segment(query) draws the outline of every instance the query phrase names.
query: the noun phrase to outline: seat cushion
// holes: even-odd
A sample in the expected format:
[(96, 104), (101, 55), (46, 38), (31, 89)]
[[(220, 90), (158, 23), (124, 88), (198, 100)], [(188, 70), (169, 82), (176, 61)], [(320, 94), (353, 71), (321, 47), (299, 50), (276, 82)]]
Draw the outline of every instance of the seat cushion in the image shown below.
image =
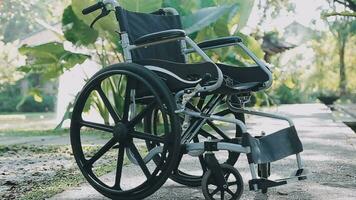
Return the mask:
[[(172, 92), (176, 92), (184, 89), (193, 87), (199, 83), (203, 78), (210, 77), (209, 81), (204, 84), (210, 84), (216, 80), (218, 76), (218, 74), (214, 64), (207, 62), (188, 64), (152, 59), (138, 60), (136, 63), (142, 65), (158, 74), (166, 83)], [(234, 93), (250, 91), (258, 91), (261, 86), (268, 80), (268, 75), (263, 70), (258, 67), (239, 67), (231, 65), (221, 64), (219, 62), (218, 66), (221, 70), (224, 76), (224, 83), (220, 88), (212, 93)]]

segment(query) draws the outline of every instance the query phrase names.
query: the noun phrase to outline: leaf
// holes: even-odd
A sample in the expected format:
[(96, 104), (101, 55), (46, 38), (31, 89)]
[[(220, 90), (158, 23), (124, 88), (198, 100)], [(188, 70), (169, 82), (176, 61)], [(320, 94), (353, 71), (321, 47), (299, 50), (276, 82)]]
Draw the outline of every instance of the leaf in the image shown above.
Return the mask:
[(245, 27), (249, 18), (254, 4), (254, 0), (239, 0), (237, 3), (239, 7), (238, 18), (238, 29), (236, 30), (240, 30), (244, 27)]
[[(199, 1), (193, 0), (195, 1), (189, 0), (164, 0), (163, 5), (163, 7), (170, 7), (174, 8), (178, 11), (181, 16), (185, 16), (189, 15), (193, 12), (203, 7), (199, 7), (201, 3)], [(203, 0), (204, 2), (207, 1), (211, 1), (209, 0)]]
[(62, 29), (64, 33), (65, 38), (69, 41), (73, 43), (75, 45), (84, 45), (86, 46), (93, 43), (97, 40), (98, 36), (98, 32), (92, 29), (86, 24), (76, 16), (72, 8), (72, 6), (68, 6), (64, 11), (62, 18)]
[(219, 6), (217, 7), (210, 7), (201, 9), (194, 13), (190, 15), (182, 17), (183, 26), (188, 35), (189, 34), (190, 34), (198, 31), (210, 25), (215, 22), (222, 16), (232, 9), (231, 8), (230, 6)]
[(43, 100), (42, 96), (40, 96), (36, 94), (33, 95), (35, 96), (33, 96), (35, 101), (40, 103), (44, 101)]
[(48, 43), (36, 46), (29, 46), (25, 45), (19, 48), (19, 52), (27, 57), (26, 61), (26, 65), (20, 67), (21, 71), (29, 72), (42, 73), (45, 78), (55, 78), (62, 74), (65, 70), (70, 69), (77, 64), (82, 64), (86, 59), (90, 57), (90, 56), (84, 54), (76, 53), (65, 50), (62, 43), (54, 42), (50, 42), (52, 43)]
[(142, 12), (149, 13), (157, 10), (161, 8), (162, 8), (162, 6), (163, 0), (119, 0), (120, 5), (124, 8), (128, 10), (138, 12)]
[[(94, 29), (98, 31), (100, 36), (106, 38), (115, 43), (120, 39), (119, 38), (116, 32), (119, 28), (114, 12), (111, 12), (109, 15), (101, 19), (94, 25)], [(157, 10), (162, 7), (163, 0), (119, 0), (120, 5), (124, 8), (132, 11), (145, 12), (151, 12)], [(72, 0), (72, 4), (71, 4), (73, 11), (77, 17), (89, 26), (92, 22), (102, 11), (99, 10), (87, 15), (83, 15), (82, 12), (83, 9), (95, 4), (98, 1), (94, 0)]]
[(29, 93), (30, 96), (33, 96), (34, 100), (39, 103), (42, 103), (43, 101), (43, 97), (42, 97), (40, 89), (36, 88), (34, 88), (30, 90)]
[[(252, 37), (241, 33), (240, 32), (234, 35), (241, 37), (239, 38), (242, 38), (243, 42), (258, 58), (262, 58), (264, 57), (264, 53), (259, 42)], [(244, 59), (249, 59), (249, 56), (245, 53), (239, 48), (236, 48), (236, 50), (240, 56), (241, 55)]]
[(236, 4), (232, 5), (231, 4), (230, 12), (227, 13), (216, 22), (213, 26), (215, 32), (218, 37), (223, 37), (231, 35), (230, 32), (230, 31), (234, 24), (231, 22), (234, 20), (232, 20), (240, 10), (238, 5)]
[[(85, 24), (89, 26), (96, 17), (100, 15), (101, 11), (102, 10), (98, 10), (90, 14), (86, 15), (82, 15), (82, 10), (88, 7), (97, 3), (97, 1), (95, 0), (72, 0), (72, 4), (71, 4), (73, 12), (74, 12), (78, 19), (83, 21)], [(101, 19), (94, 25), (94, 29), (98, 32), (100, 36), (105, 38), (109, 35), (118, 35), (114, 32), (119, 29), (117, 28), (119, 27), (115, 17), (115, 15), (112, 11), (109, 15)], [(115, 37), (111, 37), (109, 38), (113, 38)], [(95, 30), (90, 30), (93, 31)]]

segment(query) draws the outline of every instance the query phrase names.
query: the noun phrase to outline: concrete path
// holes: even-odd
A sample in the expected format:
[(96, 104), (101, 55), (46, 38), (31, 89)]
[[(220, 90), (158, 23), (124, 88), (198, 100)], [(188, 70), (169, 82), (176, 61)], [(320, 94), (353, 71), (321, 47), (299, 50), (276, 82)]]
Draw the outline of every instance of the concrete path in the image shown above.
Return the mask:
[[(339, 199), (341, 200), (356, 199), (356, 134), (349, 128), (341, 123), (334, 122), (332, 118), (331, 112), (326, 106), (319, 104), (304, 104), (302, 105), (286, 105), (271, 109), (269, 111), (283, 113), (293, 118), (301, 139), (304, 145), (304, 150), (302, 157), (304, 161), (304, 165), (309, 169), (310, 174), (308, 180), (270, 189), (267, 195), (248, 191), (247, 181), (251, 178), (248, 169), (246, 157), (244, 155), (235, 166), (244, 178), (245, 184), (245, 189), (242, 199), (317, 199)], [(152, 200), (157, 199), (165, 200), (182, 199), (187, 200), (192, 199), (196, 200), (200, 199), (204, 199), (200, 188), (189, 188), (178, 184), (168, 180), (164, 186), (154, 194), (146, 199)], [(51, 199), (106, 199), (86, 183), (79, 187), (71, 189), (55, 196)], [(249, 132), (258, 134), (261, 130), (265, 130), (268, 134), (283, 127), (283, 122), (255, 117), (248, 118), (248, 123), (252, 128)], [(273, 163), (272, 170), (274, 174), (271, 178), (280, 178), (285, 177), (296, 168), (294, 157), (289, 157), (280, 161)], [(132, 183), (141, 179), (134, 170), (130, 170), (130, 166), (126, 166), (127, 176), (131, 177)], [(189, 163), (194, 161), (187, 159), (184, 165), (189, 168)], [(105, 178), (110, 178), (114, 174), (108, 174)], [(195, 170), (192, 165), (191, 170)]]

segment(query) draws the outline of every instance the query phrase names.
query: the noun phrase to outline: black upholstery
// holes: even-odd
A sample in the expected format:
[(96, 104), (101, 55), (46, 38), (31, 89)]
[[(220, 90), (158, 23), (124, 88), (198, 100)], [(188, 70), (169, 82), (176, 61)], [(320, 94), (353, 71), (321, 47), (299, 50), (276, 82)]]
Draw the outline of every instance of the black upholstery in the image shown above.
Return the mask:
[[(195, 87), (199, 79), (206, 79), (206, 77), (212, 77), (207, 81), (199, 84), (211, 85), (216, 82), (218, 74), (214, 64), (208, 62), (193, 64), (187, 64), (181, 50), (181, 46), (180, 41), (174, 41), (172, 42), (149, 46), (146, 48), (141, 48), (131, 51), (133, 62), (143, 65), (156, 66), (162, 70), (154, 70), (167, 84), (170, 90), (174, 92), (187, 88)], [(140, 13), (128, 11), (119, 7), (118, 18), (120, 25), (120, 31), (128, 33), (129, 39), (131, 44), (141, 45), (147, 43), (169, 38), (180, 37), (185, 36), (179, 16), (173, 15), (167, 15), (163, 10), (159, 10), (153, 13)], [(222, 64), (217, 64), (223, 73), (225, 79), (222, 87), (213, 93), (234, 93), (254, 91), (258, 91), (268, 79), (268, 75), (259, 67), (240, 67)], [(239, 37), (226, 37), (219, 39), (211, 40), (198, 44), (202, 48), (242, 42)], [(168, 71), (168, 74), (161, 71)]]
[[(120, 25), (120, 31), (129, 33), (128, 34), (131, 42), (135, 41), (141, 37), (148, 34), (174, 29), (182, 29), (181, 21), (179, 16), (168, 15), (164, 15), (163, 16), (164, 12), (157, 12), (149, 14), (147, 13), (141, 13), (128, 11), (124, 9), (120, 8), (118, 16), (119, 21)], [(134, 63), (136, 60), (145, 59), (158, 59), (182, 63), (186, 62), (182, 54), (179, 40), (167, 43), (158, 45), (151, 46), (146, 48), (137, 49), (132, 51), (132, 58)]]
[[(223, 93), (232, 93), (242, 91), (258, 91), (262, 84), (268, 80), (268, 76), (258, 67), (239, 67), (230, 65), (222, 64), (217, 64), (222, 71), (224, 75), (225, 79), (223, 86), (218, 90), (214, 92)], [(158, 66), (161, 68), (169, 71), (181, 78), (190, 81), (195, 81), (199, 79), (203, 79), (208, 73), (210, 75), (213, 82), (217, 79), (218, 75), (213, 64), (208, 62), (198, 63), (193, 64), (177, 63), (168, 61), (153, 59), (145, 59), (136, 61), (136, 63), (146, 66)], [(172, 92), (176, 92), (185, 88), (193, 87), (197, 84), (188, 84), (178, 80), (170, 75), (162, 73), (155, 71), (158, 75), (164, 79), (167, 84), (169, 88)], [(232, 79), (232, 84), (227, 80)]]
[(205, 48), (217, 46), (224, 45), (232, 44), (242, 42), (242, 39), (240, 37), (234, 36), (229, 36), (231, 37), (226, 37), (215, 39), (205, 41), (198, 44), (199, 47), (203, 49)]
[(296, 130), (294, 126), (283, 129), (269, 135), (265, 136), (261, 138), (255, 138), (251, 136), (251, 135), (247, 133), (243, 135), (243, 146), (247, 146), (251, 147), (251, 151), (250, 155), (254, 163), (258, 164), (262, 163), (266, 163), (276, 161), (291, 155), (299, 153), (303, 151), (303, 147)]

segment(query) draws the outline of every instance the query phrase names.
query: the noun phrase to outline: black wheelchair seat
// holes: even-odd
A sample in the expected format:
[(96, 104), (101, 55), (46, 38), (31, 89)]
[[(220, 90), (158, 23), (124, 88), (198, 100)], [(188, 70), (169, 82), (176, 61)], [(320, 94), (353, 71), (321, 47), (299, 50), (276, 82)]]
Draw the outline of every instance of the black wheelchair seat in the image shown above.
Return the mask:
[[(134, 61), (138, 64), (142, 65), (158, 74), (166, 83), (171, 91), (176, 92), (188, 88), (195, 87), (199, 82), (203, 85), (216, 80), (218, 76), (214, 64), (208, 62), (204, 62), (191, 64), (173, 62), (164, 60), (152, 59), (145, 59), (143, 60)], [(258, 91), (268, 79), (268, 76), (258, 66), (246, 67), (241, 67), (219, 63), (217, 64), (223, 73), (225, 80), (222, 86), (213, 93), (230, 93)], [(209, 79), (205, 81), (205, 83), (203, 79)]]

